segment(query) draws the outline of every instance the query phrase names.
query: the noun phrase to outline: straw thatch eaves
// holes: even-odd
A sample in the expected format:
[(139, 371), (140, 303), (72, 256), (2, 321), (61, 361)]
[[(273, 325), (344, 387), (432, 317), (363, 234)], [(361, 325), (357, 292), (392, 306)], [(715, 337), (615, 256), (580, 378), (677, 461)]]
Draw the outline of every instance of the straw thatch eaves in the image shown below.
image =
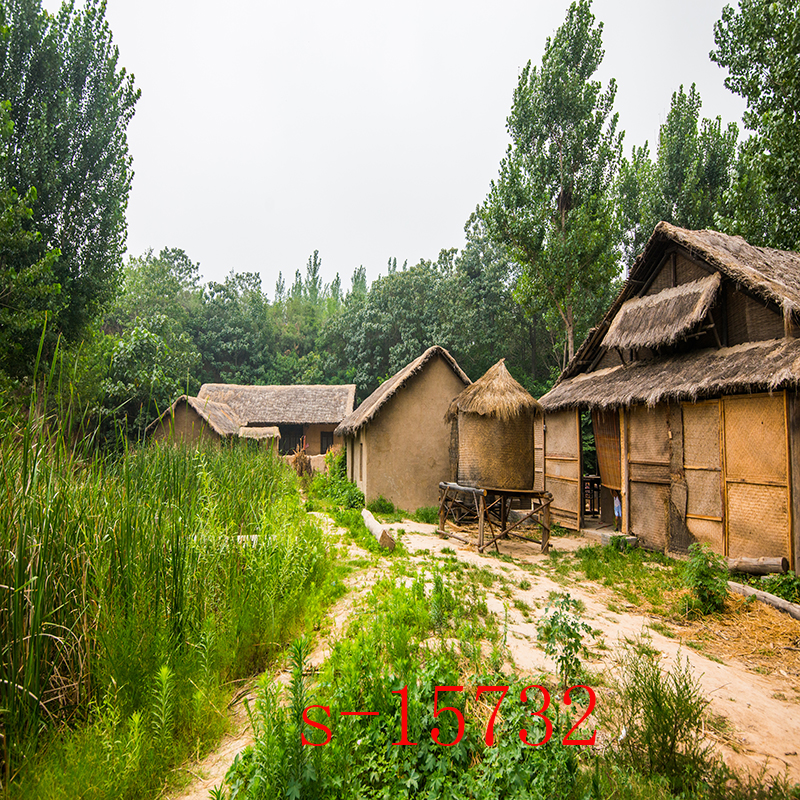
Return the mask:
[(782, 339), (752, 342), (722, 349), (706, 349), (649, 361), (636, 361), (626, 366), (620, 366), (584, 373), (558, 384), (539, 400), (547, 413), (569, 408), (611, 408), (641, 403), (653, 406), (666, 401), (686, 400), (691, 401), (721, 394), (766, 391), (800, 385), (800, 339)]
[(495, 417), (505, 422), (517, 417), (527, 411), (533, 412), (542, 411), (542, 407), (510, 374), (505, 365), (505, 359), (501, 359), (478, 380), (465, 388), (452, 402), (445, 416), (445, 421), (450, 422), (457, 417), (458, 412)]
[(593, 363), (594, 359), (622, 306), (628, 301), (637, 297), (668, 251), (678, 245), (684, 248), (698, 262), (705, 262), (710, 271), (718, 270), (721, 274), (765, 302), (778, 305), (785, 317), (800, 316), (800, 253), (751, 246), (740, 236), (730, 236), (711, 230), (691, 231), (661, 221), (656, 227), (644, 250), (636, 259), (625, 285), (599, 325), (592, 329), (559, 379), (559, 383), (577, 375)]
[(242, 438), (255, 440), (274, 439), (281, 439), (279, 428), (274, 426), (267, 426), (265, 427), (240, 427), (238, 431), (238, 436)]
[(657, 348), (671, 345), (682, 339), (705, 319), (718, 294), (721, 283), (721, 275), (717, 272), (689, 283), (666, 289), (654, 295), (647, 295), (629, 300), (622, 304), (602, 342), (603, 347), (628, 349), (641, 348)]
[(226, 437), (238, 434), (240, 426), (239, 422), (231, 408), (226, 405), (209, 400), (200, 400), (195, 397), (183, 395), (176, 400), (166, 414), (174, 415), (176, 409), (183, 403), (192, 408), (219, 436)]
[(229, 406), (243, 426), (258, 427), (286, 424), (338, 424), (352, 412), (355, 398), (355, 385), (316, 385), (256, 386), (227, 384), (203, 384), (198, 395), (200, 401), (209, 400)]
[(351, 414), (344, 419), (334, 432), (336, 436), (349, 436), (354, 434), (365, 425), (371, 421), (384, 405), (434, 358), (442, 358), (466, 386), (472, 383), (449, 352), (440, 346), (433, 346), (390, 378), (385, 381)]

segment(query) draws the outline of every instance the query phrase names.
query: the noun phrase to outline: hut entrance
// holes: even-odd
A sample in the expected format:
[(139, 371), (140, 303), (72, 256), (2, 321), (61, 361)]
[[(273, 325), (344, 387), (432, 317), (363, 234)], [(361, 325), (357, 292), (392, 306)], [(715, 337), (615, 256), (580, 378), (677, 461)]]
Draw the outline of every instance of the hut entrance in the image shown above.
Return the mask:
[(592, 527), (615, 526), (614, 496), (620, 497), (622, 490), (622, 464), (619, 411), (615, 410), (602, 410), (594, 409), (591, 414), (588, 429), (583, 438), (584, 450), (584, 482), (585, 526)]

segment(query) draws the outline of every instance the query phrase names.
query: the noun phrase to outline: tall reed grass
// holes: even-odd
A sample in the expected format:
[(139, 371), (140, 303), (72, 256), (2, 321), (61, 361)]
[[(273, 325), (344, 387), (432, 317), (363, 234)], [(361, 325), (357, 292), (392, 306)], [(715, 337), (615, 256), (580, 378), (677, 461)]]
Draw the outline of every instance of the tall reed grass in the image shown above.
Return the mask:
[(241, 447), (186, 450), (159, 446), (141, 447), (106, 456), (59, 430), (59, 416), (39, 407), (34, 397), (26, 417), (0, 409), (0, 787), (38, 783), (30, 768), (44, 744), (66, 729), (91, 727), (112, 699), (115, 736), (122, 741), (150, 707), (158, 675), (170, 674), (171, 716), (160, 713), (160, 737), (168, 720), (173, 738), (196, 735), (197, 693), (257, 670), (296, 632), (305, 607), (314, 601), (314, 588), (324, 585), (329, 562), (324, 535), (301, 509), (293, 475), (270, 451)]

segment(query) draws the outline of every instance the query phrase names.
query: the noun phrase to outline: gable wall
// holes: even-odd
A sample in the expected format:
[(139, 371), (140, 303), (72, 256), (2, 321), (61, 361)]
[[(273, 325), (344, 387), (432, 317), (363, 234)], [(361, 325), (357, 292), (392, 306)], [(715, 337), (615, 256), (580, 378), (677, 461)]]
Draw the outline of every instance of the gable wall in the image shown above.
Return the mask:
[(381, 495), (392, 501), (397, 507), (412, 512), (423, 506), (434, 506), (438, 504), (438, 483), (450, 480), (450, 450), (451, 428), (444, 420), (445, 414), (454, 397), (463, 390), (464, 385), (442, 358), (438, 357), (429, 362), (387, 403), (364, 429), (369, 451), (369, 464), (365, 465), (366, 475), (362, 489), (368, 502)]
[(220, 442), (220, 437), (203, 419), (195, 410), (185, 404), (181, 404), (175, 409), (174, 416), (168, 414), (156, 425), (152, 435), (153, 441), (169, 441), (170, 443), (195, 444), (204, 441)]

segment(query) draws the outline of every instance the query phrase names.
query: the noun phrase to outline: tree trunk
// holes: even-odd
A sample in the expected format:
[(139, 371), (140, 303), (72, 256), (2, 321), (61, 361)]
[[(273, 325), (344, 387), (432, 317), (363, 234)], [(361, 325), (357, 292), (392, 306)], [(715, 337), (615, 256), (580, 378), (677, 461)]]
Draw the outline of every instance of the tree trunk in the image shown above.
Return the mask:
[(728, 581), (728, 587), (732, 592), (747, 596), (753, 595), (760, 601), (772, 606), (781, 611), (788, 614), (795, 619), (800, 620), (800, 605), (792, 603), (769, 593), (754, 588), (746, 585)]
[(361, 514), (366, 526), (369, 531), (383, 548), (393, 551), (395, 547), (395, 541), (386, 528), (379, 523), (377, 521), (370, 511), (363, 509)]
[(732, 572), (736, 571), (756, 575), (765, 575), (775, 573), (786, 573), (790, 567), (787, 558), (773, 557), (750, 558), (744, 557), (738, 558), (728, 558), (727, 563), (728, 569)]

